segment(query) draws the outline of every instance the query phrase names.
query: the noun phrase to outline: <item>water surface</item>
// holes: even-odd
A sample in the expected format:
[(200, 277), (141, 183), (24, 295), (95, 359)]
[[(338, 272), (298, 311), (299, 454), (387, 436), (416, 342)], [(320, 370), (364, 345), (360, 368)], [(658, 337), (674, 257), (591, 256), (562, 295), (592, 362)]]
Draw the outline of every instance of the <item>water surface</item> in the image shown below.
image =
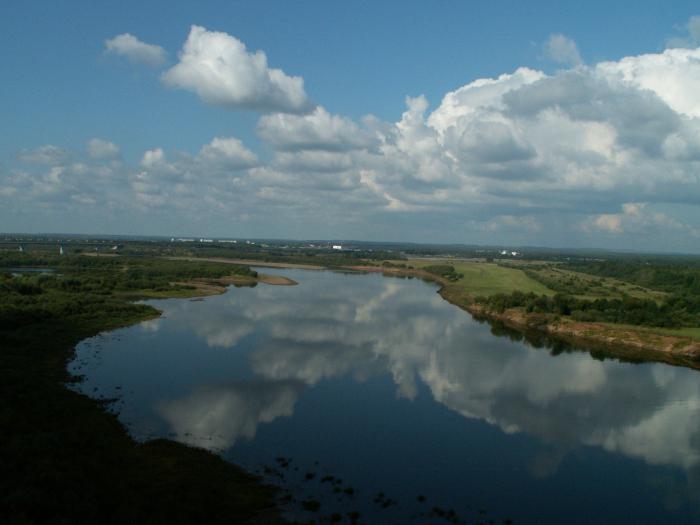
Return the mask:
[[(417, 280), (299, 270), (279, 271), (301, 284), (291, 287), (261, 285), (254, 288), (233, 288), (226, 294), (195, 301), (176, 299), (149, 302), (165, 312), (163, 317), (86, 340), (79, 345), (71, 370), (86, 376), (79, 389), (95, 397), (119, 398), (113, 407), (137, 440), (162, 436), (215, 451), (287, 488), (297, 501), (287, 507), (297, 517), (321, 516), (328, 521), (332, 513), (358, 512), (362, 523), (571, 523), (691, 523), (700, 520), (698, 501), (700, 494), (700, 376), (695, 371), (658, 364), (631, 364), (613, 360), (599, 361), (582, 351), (553, 355), (549, 350), (493, 334), (491, 328), (441, 299), (434, 285)], [(300, 511), (298, 501), (319, 500), (320, 513)]]

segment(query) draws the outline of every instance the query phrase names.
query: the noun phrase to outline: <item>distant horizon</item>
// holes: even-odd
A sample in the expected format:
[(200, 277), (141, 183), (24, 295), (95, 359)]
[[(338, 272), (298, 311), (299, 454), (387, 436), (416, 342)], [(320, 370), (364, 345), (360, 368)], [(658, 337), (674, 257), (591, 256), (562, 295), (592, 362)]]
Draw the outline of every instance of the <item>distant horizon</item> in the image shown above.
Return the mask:
[[(333, 237), (327, 238), (283, 238), (239, 236), (186, 235), (172, 234), (161, 235), (129, 234), (83, 233), (67, 232), (0, 232), (0, 237), (50, 237), (85, 238), (97, 240), (118, 239), (150, 240), (154, 239), (168, 242), (172, 239), (190, 239), (195, 242), (204, 239), (218, 241), (240, 240), (245, 241), (289, 242), (302, 243), (307, 242), (326, 243), (330, 244), (339, 243), (377, 245), (403, 245), (445, 248), (453, 247), (500, 250), (506, 248), (521, 250), (557, 252), (561, 253), (592, 252), (600, 252), (612, 254), (630, 254), (643, 255), (686, 256), (700, 257), (700, 252), (662, 251), (647, 251), (632, 249), (615, 249), (591, 246), (574, 247), (570, 246), (546, 246), (504, 243), (498, 244), (452, 243), (408, 241), (373, 240), (350, 239)], [(18, 242), (0, 240), (0, 245), (5, 242)]]

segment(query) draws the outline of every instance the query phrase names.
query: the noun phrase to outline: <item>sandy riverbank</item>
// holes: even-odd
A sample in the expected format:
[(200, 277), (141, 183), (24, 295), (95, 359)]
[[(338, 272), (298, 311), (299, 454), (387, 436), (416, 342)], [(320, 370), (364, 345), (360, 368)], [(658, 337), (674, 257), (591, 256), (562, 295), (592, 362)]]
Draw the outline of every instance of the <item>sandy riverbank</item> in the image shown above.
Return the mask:
[(235, 275), (218, 278), (198, 278), (180, 282), (175, 282), (172, 284), (195, 287), (195, 291), (194, 296), (206, 296), (217, 295), (225, 293), (229, 286), (253, 286), (258, 283), (279, 286), (293, 286), (299, 284), (295, 281), (283, 276), (276, 275), (258, 274), (258, 278), (252, 277)]

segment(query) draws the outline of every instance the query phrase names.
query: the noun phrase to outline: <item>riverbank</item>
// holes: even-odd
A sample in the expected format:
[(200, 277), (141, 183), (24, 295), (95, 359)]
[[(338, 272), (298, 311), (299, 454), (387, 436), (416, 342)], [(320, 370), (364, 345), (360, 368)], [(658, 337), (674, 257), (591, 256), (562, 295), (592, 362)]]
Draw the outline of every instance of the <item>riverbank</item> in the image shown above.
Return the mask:
[(552, 338), (561, 340), (577, 348), (587, 350), (599, 356), (606, 356), (639, 362), (646, 361), (660, 362), (672, 365), (700, 369), (700, 342), (689, 337), (681, 337), (654, 332), (650, 329), (626, 325), (617, 325), (605, 323), (593, 323), (579, 322), (546, 314), (528, 313), (516, 308), (506, 310), (501, 313), (489, 310), (445, 286), (438, 291), (443, 298), (465, 310), (477, 318), (499, 323), (511, 329), (526, 332), (538, 331)]
[(346, 267), (353, 270), (415, 277), (434, 282), (440, 285), (439, 293), (444, 299), (466, 311), (478, 319), (499, 323), (511, 329), (526, 332), (536, 331), (579, 348), (588, 350), (599, 356), (606, 356), (635, 361), (650, 361), (659, 362), (696, 369), (700, 369), (700, 341), (691, 337), (678, 336), (655, 331), (651, 328), (605, 323), (579, 322), (552, 315), (525, 312), (523, 309), (514, 308), (499, 312), (493, 311), (476, 302), (474, 297), (450, 281), (420, 269), (410, 269), (362, 265)]
[(299, 284), (295, 281), (284, 276), (261, 274), (260, 273), (255, 277), (234, 275), (220, 278), (197, 278), (179, 282), (174, 282), (173, 284), (191, 289), (191, 297), (200, 297), (223, 294), (228, 290), (229, 286), (253, 286), (261, 283), (278, 286), (293, 286)]
[[(579, 322), (553, 315), (530, 313), (518, 308), (508, 309), (503, 312), (492, 311), (476, 301), (474, 296), (453, 282), (417, 267), (412, 268), (363, 264), (359, 265), (343, 265), (341, 269), (353, 271), (380, 273), (388, 275), (412, 277), (434, 282), (440, 286), (439, 293), (446, 300), (480, 319), (498, 323), (515, 330), (532, 332), (536, 331), (581, 349), (589, 350), (597, 355), (637, 361), (652, 361), (700, 369), (700, 340), (692, 337), (671, 334), (645, 327), (592, 322)], [(265, 266), (281, 268), (324, 269), (320, 266), (248, 260), (244, 263), (254, 266)], [(222, 263), (240, 264), (243, 260), (214, 258), (205, 260)], [(196, 258), (176, 258), (183, 260), (199, 260)]]
[[(130, 303), (123, 294), (97, 294), (67, 291), (50, 280), (43, 283), (38, 279), (18, 292), (5, 291), (0, 330), (0, 392), (3, 402), (0, 412), (0, 466), (0, 514), (7, 523), (258, 523), (281, 524), (275, 505), (277, 490), (262, 483), (261, 479), (209, 452), (164, 439), (138, 443), (132, 440), (115, 415), (108, 411), (109, 400), (96, 401), (65, 387), (81, 380), (67, 372), (66, 364), (73, 359), (75, 346), (82, 340), (105, 332), (160, 316), (160, 312), (147, 305)], [(178, 297), (182, 290), (174, 289), (171, 296)]]

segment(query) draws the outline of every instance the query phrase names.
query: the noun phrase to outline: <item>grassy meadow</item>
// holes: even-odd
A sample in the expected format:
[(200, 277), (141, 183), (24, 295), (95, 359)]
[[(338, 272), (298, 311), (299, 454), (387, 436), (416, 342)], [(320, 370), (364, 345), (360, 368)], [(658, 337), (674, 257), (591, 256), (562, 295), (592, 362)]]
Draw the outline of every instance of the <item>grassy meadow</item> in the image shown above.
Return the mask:
[(555, 264), (529, 264), (515, 267), (520, 268), (531, 278), (556, 292), (568, 294), (578, 298), (591, 300), (603, 298), (612, 299), (621, 299), (627, 296), (642, 299), (649, 299), (660, 303), (669, 295), (665, 292), (654, 290), (615, 278), (590, 275), (584, 273), (562, 268)]
[[(502, 266), (495, 263), (480, 261), (440, 259), (440, 264), (448, 264), (454, 267), (455, 272), (463, 275), (450, 285), (457, 287), (462, 291), (474, 296), (488, 296), (500, 293), (510, 293), (514, 291), (531, 292), (540, 295), (553, 295), (553, 291), (530, 277), (521, 269)], [(409, 259), (403, 263), (416, 268), (424, 268), (436, 264), (436, 260), (428, 259)]]
[(569, 318), (577, 321), (610, 323), (614, 326), (660, 335), (670, 335), (683, 338), (700, 339), (700, 330), (694, 302), (669, 291), (652, 288), (611, 276), (585, 273), (555, 262), (531, 261), (497, 261), (433, 258), (392, 261), (393, 266), (422, 269), (448, 279), (443, 291), (443, 296), (457, 305), (465, 306), (475, 300), (498, 312), (511, 308), (521, 308), (525, 311)]

